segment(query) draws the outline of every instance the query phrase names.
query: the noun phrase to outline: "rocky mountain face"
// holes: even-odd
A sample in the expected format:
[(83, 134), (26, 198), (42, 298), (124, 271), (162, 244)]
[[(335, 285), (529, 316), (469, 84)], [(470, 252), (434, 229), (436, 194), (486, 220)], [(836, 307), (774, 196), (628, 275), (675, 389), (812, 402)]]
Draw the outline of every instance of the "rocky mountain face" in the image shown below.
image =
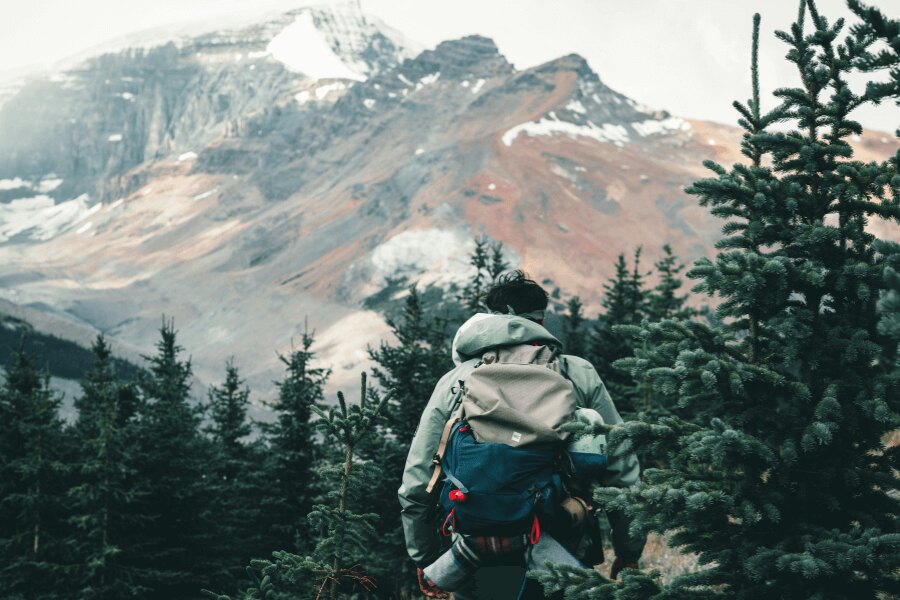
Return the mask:
[[(201, 382), (217, 381), (225, 359), (233, 354), (253, 387), (268, 391), (279, 369), (274, 350), (285, 350), (307, 325), (317, 330), (321, 359), (336, 369), (335, 386), (350, 380), (365, 362), (365, 347), (389, 335), (380, 316), (360, 308), (364, 300), (400, 277), (441, 286), (467, 277), (466, 255), (474, 235), (484, 234), (502, 242), (532, 275), (596, 305), (616, 254), (644, 245), (647, 264), (667, 242), (687, 261), (711, 253), (721, 226), (682, 189), (703, 173), (702, 160), (738, 161), (738, 129), (647, 109), (607, 86), (581, 57), (573, 54), (530, 69), (516, 70), (489, 39), (473, 35), (420, 53), (414, 44), (351, 6), (302, 10), (239, 30), (217, 32), (163, 46), (98, 57), (52, 79), (32, 82), (0, 107), (0, 298), (106, 334), (128, 354), (151, 348), (161, 313), (175, 317)], [(894, 141), (868, 133), (857, 141), (857, 153), (874, 158), (889, 154)]]

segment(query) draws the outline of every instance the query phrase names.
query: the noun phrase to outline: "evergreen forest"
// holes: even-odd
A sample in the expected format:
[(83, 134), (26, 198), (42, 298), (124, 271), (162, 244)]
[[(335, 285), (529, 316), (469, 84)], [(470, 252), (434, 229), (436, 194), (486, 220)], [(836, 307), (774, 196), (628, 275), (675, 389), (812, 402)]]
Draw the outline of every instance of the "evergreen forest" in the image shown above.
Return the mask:
[[(851, 113), (864, 104), (900, 104), (900, 22), (858, 0), (848, 0), (855, 22), (830, 21), (811, 0), (801, 0), (796, 20), (774, 40), (760, 40), (760, 15), (747, 25), (754, 49), (748, 60), (748, 100), (734, 103), (743, 132), (742, 164), (706, 164), (711, 174), (686, 190), (723, 223), (716, 256), (687, 265), (666, 245), (650, 265), (638, 245), (618, 257), (610, 280), (596, 283), (600, 312), (588, 312), (584, 299), (554, 289), (546, 325), (569, 353), (585, 357), (597, 368), (626, 423), (609, 431), (610, 444), (631, 443), (643, 461), (642, 481), (629, 489), (595, 488), (596, 503), (629, 514), (637, 531), (652, 533), (696, 562), (686, 572), (666, 576), (652, 569), (627, 570), (615, 581), (602, 569), (551, 568), (538, 579), (570, 600), (883, 599), (900, 597), (900, 493), (897, 475), (900, 439), (900, 244), (875, 238), (866, 227), (873, 218), (900, 224), (900, 150), (884, 163), (855, 160), (850, 138), (863, 132)], [(367, 350), (374, 368), (360, 375), (359, 388), (327, 394), (330, 371), (317, 360), (315, 332), (309, 331), (279, 358), (283, 369), (265, 422), (247, 418), (255, 395), (241, 376), (241, 348), (222, 367), (221, 380), (202, 397), (194, 391), (190, 349), (180, 346), (176, 322), (163, 315), (156, 344), (136, 367), (119, 359), (101, 334), (88, 352), (20, 328), (0, 327), (4, 362), (0, 396), (0, 599), (13, 600), (419, 598), (415, 567), (406, 555), (396, 493), (412, 436), (436, 382), (452, 367), (450, 344), (457, 327), (480, 308), (483, 293), (497, 276), (513, 267), (498, 241), (475, 239), (470, 281), (447, 292), (400, 279), (366, 303), (386, 316), (394, 339)], [(760, 43), (782, 43), (797, 85), (760, 98), (757, 53)], [(72, 414), (65, 417), (49, 377), (63, 372), (81, 379)], [(848, 82), (862, 75), (872, 80), (862, 89)]]

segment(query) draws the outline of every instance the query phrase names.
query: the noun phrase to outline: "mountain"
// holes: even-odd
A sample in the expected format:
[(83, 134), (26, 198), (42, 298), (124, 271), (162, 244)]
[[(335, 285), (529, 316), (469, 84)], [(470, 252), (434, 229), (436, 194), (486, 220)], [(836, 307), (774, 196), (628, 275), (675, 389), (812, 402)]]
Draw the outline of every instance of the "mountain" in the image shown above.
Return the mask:
[[(365, 347), (389, 336), (382, 318), (362, 305), (400, 277), (440, 286), (464, 279), (473, 234), (501, 240), (531, 275), (595, 305), (617, 254), (643, 244), (648, 265), (665, 242), (686, 260), (712, 254), (721, 226), (682, 189), (703, 173), (702, 160), (739, 161), (739, 129), (652, 110), (609, 88), (581, 57), (573, 54), (524, 71), (513, 68), (490, 39), (473, 35), (423, 51), (352, 4), (336, 8), (302, 9), (248, 27), (211, 33), (161, 46), (100, 56), (51, 78), (30, 83), (0, 108), (0, 294), (20, 306), (45, 306), (104, 333), (127, 349), (150, 349), (162, 313), (174, 316), (201, 382), (217, 381), (227, 358), (233, 354), (253, 387), (267, 392), (280, 371), (274, 350), (286, 350), (308, 325), (317, 330), (321, 358), (336, 369), (335, 385), (350, 382), (366, 361)], [(874, 158), (889, 155), (895, 142), (876, 132), (857, 140), (857, 153)]]

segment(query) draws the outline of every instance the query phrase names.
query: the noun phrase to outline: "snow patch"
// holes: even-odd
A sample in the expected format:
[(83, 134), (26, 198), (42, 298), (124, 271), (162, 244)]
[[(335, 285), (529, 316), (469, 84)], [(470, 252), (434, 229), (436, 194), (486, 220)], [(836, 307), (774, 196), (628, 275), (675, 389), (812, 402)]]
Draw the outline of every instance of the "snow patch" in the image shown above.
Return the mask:
[(471, 276), (471, 266), (468, 261), (468, 253), (472, 244), (472, 239), (460, 231), (430, 228), (401, 232), (375, 248), (370, 255), (370, 260), (374, 270), (372, 281), (376, 286), (384, 286), (389, 278), (404, 276), (423, 285), (431, 284), (440, 285), (464, 282)]
[(116, 95), (124, 100), (132, 102), (135, 100), (135, 96), (133, 93), (129, 92), (122, 92)]
[(586, 109), (582, 103), (578, 100), (573, 100), (567, 104), (565, 108), (573, 112), (582, 114), (586, 114)]
[(0, 244), (18, 235), (25, 234), (32, 240), (44, 241), (49, 240), (95, 213), (101, 206), (88, 207), (89, 198), (86, 193), (77, 198), (57, 204), (49, 196), (41, 195), (30, 198), (14, 200), (6, 204), (0, 204)]
[(426, 86), (435, 83), (439, 78), (441, 73), (439, 71), (434, 73), (427, 75), (421, 78), (416, 84), (416, 90), (420, 90)]
[(122, 141), (123, 137), (124, 136), (120, 133), (115, 133), (117, 134), (112, 134), (108, 136), (107, 140), (110, 142), (118, 142)]
[(690, 123), (678, 117), (670, 117), (663, 120), (652, 119), (641, 122), (635, 122), (630, 125), (642, 136), (646, 136), (666, 133), (674, 131), (685, 131), (691, 128)]
[(92, 222), (88, 221), (78, 228), (75, 233), (79, 235), (84, 233), (88, 231), (92, 226)]
[(290, 71), (302, 73), (315, 80), (330, 78), (363, 81), (367, 78), (350, 69), (334, 52), (327, 41), (316, 27), (310, 12), (304, 12), (296, 17), (295, 21), (280, 32), (268, 44), (266, 50), (274, 59), (280, 62)]
[(493, 191), (496, 189), (496, 185), (493, 183), (492, 183), (488, 185), (488, 190)]
[(375, 107), (376, 101), (371, 98), (367, 98), (362, 101), (364, 105), (367, 109), (371, 110)]
[(419, 147), (421, 148), (417, 148), (414, 153), (417, 156), (423, 154), (424, 154), (425, 151), (424, 148)]
[(194, 196), (193, 200), (197, 201), (198, 200), (202, 200), (211, 196), (217, 191), (217, 188), (213, 188), (213, 189), (206, 192), (204, 192)]
[(531, 136), (550, 136), (560, 134), (573, 138), (578, 137), (586, 137), (601, 142), (614, 144), (620, 146), (629, 141), (628, 133), (624, 126), (607, 123), (598, 126), (589, 120), (584, 126), (557, 119), (555, 113), (551, 112), (548, 118), (541, 119), (540, 121), (523, 123), (510, 129), (503, 134), (502, 141), (507, 146), (511, 146), (514, 140), (522, 133)]
[(481, 89), (482, 88), (486, 81), (485, 79), (479, 79), (472, 87), (471, 91), (473, 94), (477, 94)]
[(3, 191), (21, 188), (29, 188), (31, 187), (30, 183), (18, 177), (15, 177), (10, 179), (0, 179), (0, 191)]
[(190, 160), (194, 160), (198, 157), (197, 153), (192, 151), (188, 151), (178, 156), (177, 161), (182, 162)]
[(39, 193), (48, 193), (57, 189), (64, 181), (63, 179), (51, 174), (43, 178), (36, 188)]
[(406, 85), (409, 86), (413, 86), (414, 84), (406, 77), (402, 74), (403, 73), (397, 75), (398, 79)]
[(341, 82), (332, 83), (317, 87), (315, 90), (316, 99), (321, 100), (327, 97), (330, 93), (334, 91), (338, 91), (342, 90), (346, 88), (345, 84)]
[(463, 88), (467, 88), (470, 86), (470, 82), (467, 80), (466, 80), (462, 82), (461, 85)]
[(311, 94), (307, 89), (296, 94), (294, 97), (297, 102), (302, 105), (309, 101)]

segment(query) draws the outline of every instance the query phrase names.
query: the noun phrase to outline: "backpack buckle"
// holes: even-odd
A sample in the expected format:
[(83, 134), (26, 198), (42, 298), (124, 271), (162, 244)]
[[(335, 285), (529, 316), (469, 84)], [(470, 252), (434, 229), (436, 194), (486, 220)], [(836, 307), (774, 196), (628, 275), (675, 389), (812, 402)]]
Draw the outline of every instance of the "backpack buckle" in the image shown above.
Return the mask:
[(433, 456), (432, 460), (432, 464), (439, 465), (440, 465), (441, 461), (441, 456), (437, 453), (436, 452)]

